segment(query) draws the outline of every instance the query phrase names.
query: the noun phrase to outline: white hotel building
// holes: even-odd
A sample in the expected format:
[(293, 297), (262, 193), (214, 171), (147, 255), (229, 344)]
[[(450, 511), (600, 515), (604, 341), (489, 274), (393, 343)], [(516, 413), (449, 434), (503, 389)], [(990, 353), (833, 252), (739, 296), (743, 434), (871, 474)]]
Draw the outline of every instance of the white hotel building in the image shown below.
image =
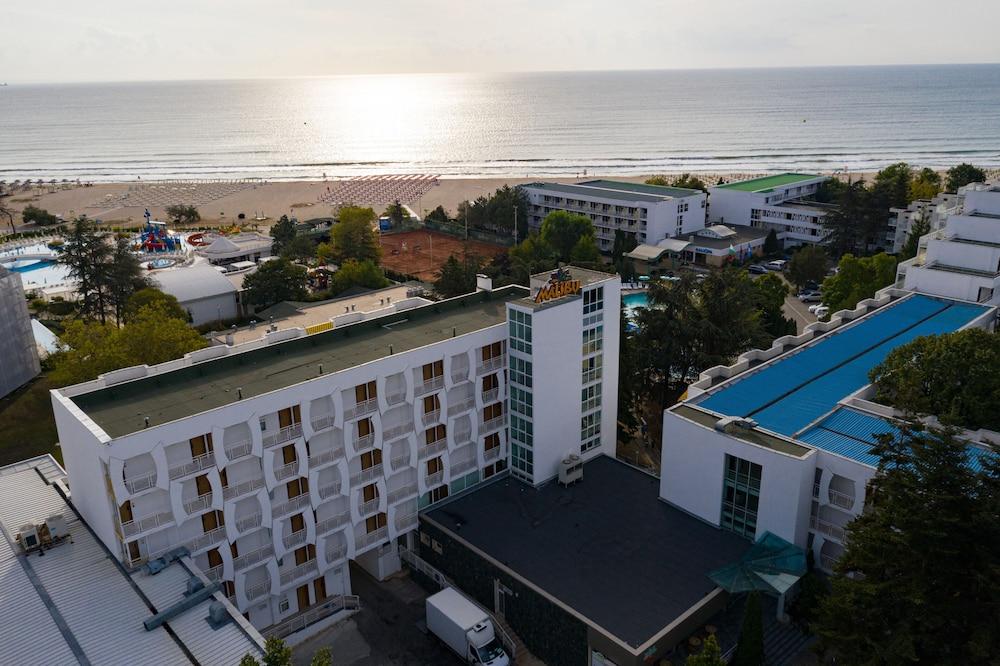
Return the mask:
[(708, 223), (735, 226), (750, 226), (766, 230), (774, 230), (787, 248), (805, 243), (815, 244), (823, 242), (825, 235), (822, 225), (822, 218), (830, 211), (831, 206), (802, 200), (815, 194), (820, 184), (830, 178), (822, 175), (791, 173), (783, 173), (709, 187), (709, 202)]
[(589, 217), (594, 226), (599, 248), (602, 252), (611, 252), (616, 231), (622, 231), (639, 245), (655, 245), (664, 239), (693, 233), (705, 228), (706, 194), (698, 190), (606, 180), (593, 180), (577, 184), (535, 183), (519, 186), (527, 195), (529, 203), (529, 228), (538, 230), (548, 213), (558, 210), (581, 214)]
[(74, 505), (102, 542), (126, 567), (134, 567), (181, 547), (257, 627), (274, 629), (299, 622), (320, 607), (336, 612), (352, 590), (347, 562), (351, 558), (380, 578), (400, 568), (397, 541), (417, 527), (417, 512), (506, 470), (534, 485), (554, 478), (566, 456), (615, 455), (620, 284), (619, 277), (570, 267), (564, 295), (535, 302), (549, 275), (533, 277), (530, 290), (515, 286), (476, 293), (427, 305), (395, 303), (381, 315), (311, 335), (293, 328), (241, 345), (208, 347), (166, 364), (118, 370), (87, 383), (52, 391), (52, 400)]

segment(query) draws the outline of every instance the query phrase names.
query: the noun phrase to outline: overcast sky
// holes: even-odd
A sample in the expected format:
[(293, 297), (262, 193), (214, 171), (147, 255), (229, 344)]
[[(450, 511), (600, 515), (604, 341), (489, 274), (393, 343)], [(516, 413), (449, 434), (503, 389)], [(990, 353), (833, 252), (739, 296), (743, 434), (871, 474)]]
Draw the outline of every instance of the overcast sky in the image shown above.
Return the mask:
[(148, 0), (34, 1), (7, 0), (0, 11), (0, 82), (90, 81), (276, 77), (362, 73), (690, 68), (1000, 62), (1000, 0), (969, 0), (955, 4), (926, 0), (467, 0), (174, 0), (153, 3)]

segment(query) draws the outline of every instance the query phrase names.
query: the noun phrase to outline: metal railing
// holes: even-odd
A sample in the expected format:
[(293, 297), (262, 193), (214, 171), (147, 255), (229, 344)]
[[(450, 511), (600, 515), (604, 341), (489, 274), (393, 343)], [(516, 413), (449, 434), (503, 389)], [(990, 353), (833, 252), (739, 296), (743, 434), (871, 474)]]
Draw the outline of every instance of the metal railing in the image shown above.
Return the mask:
[(820, 554), (820, 558), (821, 564), (824, 569), (831, 571), (833, 570), (838, 558), (833, 557), (829, 555)]
[(480, 361), (477, 365), (477, 376), (479, 376), (502, 368), (506, 366), (506, 354), (501, 354), (503, 355), (493, 357), (484, 361)]
[(257, 478), (246, 480), (234, 485), (230, 485), (223, 489), (223, 496), (225, 500), (230, 500), (253, 492), (263, 487), (266, 484), (262, 476)]
[(389, 406), (393, 406), (404, 403), (406, 399), (406, 391), (399, 391), (386, 395), (386, 401)]
[(392, 457), (391, 462), (391, 467), (393, 471), (395, 471), (401, 468), (409, 466), (410, 456), (409, 449), (407, 452), (403, 454)]
[(246, 554), (236, 557), (233, 561), (234, 571), (240, 571), (253, 566), (270, 558), (274, 555), (273, 544), (267, 544), (259, 548)]
[(853, 507), (855, 500), (855, 496), (833, 489), (832, 486), (829, 490), (829, 495), (830, 503), (845, 509), (850, 509)]
[(365, 469), (351, 475), (350, 483), (351, 487), (370, 482), (383, 477), (384, 476), (382, 463), (377, 464)]
[(156, 483), (156, 472), (155, 470), (148, 473), (131, 478), (125, 478), (124, 483), (129, 492), (134, 494), (154, 487)]
[(165, 511), (136, 520), (134, 519), (121, 525), (123, 536), (130, 537), (145, 531), (159, 527), (174, 522), (173, 513), (169, 511)]
[(451, 375), (452, 382), (456, 384), (468, 381), (469, 378), (468, 373), (468, 369), (463, 370), (465, 371), (459, 372), (452, 372)]
[(846, 541), (846, 530), (842, 527), (821, 519), (814, 516), (811, 520), (812, 526), (815, 530), (825, 535), (842, 542)]
[(261, 511), (256, 513), (236, 520), (236, 530), (241, 533), (260, 527), (262, 523), (262, 515)]
[(339, 480), (325, 485), (318, 488), (319, 497), (324, 500), (340, 493), (342, 485)]
[(416, 528), (418, 523), (418, 516), (417, 512), (412, 512), (404, 515), (397, 516), (395, 520), (397, 531), (401, 531)]
[(501, 447), (499, 446), (495, 446), (491, 448), (484, 451), (484, 461), (488, 462), (499, 458)]
[(375, 543), (385, 540), (387, 537), (387, 528), (383, 526), (371, 532), (361, 535), (356, 538), (357, 546), (359, 550)]
[(331, 414), (332, 415), (325, 415), (317, 418), (311, 419), (311, 426), (314, 431), (319, 431), (333, 426), (335, 422), (335, 416)]
[(350, 514), (348, 510), (325, 519), (317, 523), (316, 530), (317, 536), (324, 535), (346, 525), (350, 522)]
[(471, 459), (462, 461), (452, 464), (451, 469), (451, 473), (453, 478), (475, 468), (477, 465), (477, 460), (473, 458)]
[(499, 388), (495, 388), (491, 389), (482, 391), (482, 400), (483, 404), (489, 404), (497, 401), (499, 396)]
[(226, 536), (226, 530), (223, 525), (196, 537), (180, 543), (175, 543), (152, 552), (148, 553), (147, 558), (151, 560), (156, 558), (176, 548), (184, 547), (193, 553), (221, 540)]
[(506, 420), (506, 414), (500, 416), (489, 419), (490, 420), (481, 421), (480, 426), (480, 434), (487, 432), (503, 427)]
[(307, 531), (303, 529), (284, 536), (282, 540), (283, 544), (286, 549), (291, 549), (306, 542), (307, 536)]
[(317, 561), (313, 559), (296, 566), (289, 570), (285, 571), (280, 574), (280, 585), (283, 587), (303, 577), (311, 575), (317, 572)]
[(395, 489), (388, 494), (388, 503), (393, 504), (403, 499), (414, 496), (418, 493), (418, 488), (416, 482), (411, 482), (400, 488)]
[(380, 498), (376, 497), (376, 498), (364, 502), (359, 505), (359, 514), (361, 517), (365, 517), (378, 510), (380, 502)]
[(223, 569), (224, 565), (219, 564), (204, 571), (204, 575), (210, 580), (217, 581), (222, 579)]
[(353, 443), (355, 453), (359, 454), (373, 447), (375, 442), (374, 434), (370, 433), (365, 435), (360, 435), (356, 437)]
[(447, 411), (449, 416), (453, 416), (460, 413), (468, 411), (474, 408), (476, 404), (475, 394), (469, 397), (449, 405)]
[(302, 427), (300, 422), (283, 427), (273, 434), (264, 436), (263, 441), (264, 448), (269, 448), (279, 444), (293, 440), (301, 436), (302, 432)]
[(325, 551), (325, 559), (327, 563), (330, 563), (338, 561), (346, 557), (347, 551), (346, 543), (334, 546), (328, 547)]
[(383, 429), (383, 442), (387, 442), (407, 434), (413, 432), (414, 428), (413, 423), (411, 422), (385, 429)]
[(281, 481), (285, 479), (290, 478), (297, 475), (299, 467), (299, 462), (296, 460), (283, 465), (275, 470), (274, 474), (277, 481)]
[(415, 387), (414, 393), (415, 397), (418, 397), (434, 391), (439, 390), (444, 387), (444, 378), (442, 374), (441, 376), (432, 377), (431, 379), (423, 381), (422, 383)]
[(446, 438), (442, 438), (424, 446), (418, 449), (418, 460), (422, 461), (428, 458), (432, 457), (441, 453), (447, 449), (447, 442)]
[(215, 458), (213, 452), (207, 452), (197, 456), (186, 462), (173, 466), (169, 470), (169, 479), (174, 480), (203, 470), (215, 466)]
[(442, 409), (438, 408), (424, 413), (422, 416), (422, 423), (426, 426), (440, 422), (441, 418), (441, 410)]
[(377, 397), (373, 397), (358, 403), (353, 407), (346, 410), (344, 416), (345, 420), (350, 420), (376, 411), (378, 406)]
[(246, 439), (225, 447), (225, 454), (229, 461), (233, 461), (251, 454), (252, 448), (252, 442), (250, 439)]
[(310, 501), (308, 493), (293, 498), (274, 507), (271, 514), (275, 518), (282, 517), (304, 507), (309, 506)]
[(194, 499), (184, 502), (183, 506), (187, 514), (192, 514), (196, 512), (204, 510), (212, 506), (212, 493), (206, 493), (208, 494), (201, 495)]
[(265, 638), (284, 638), (317, 622), (344, 610), (355, 610), (361, 607), (359, 599), (356, 595), (337, 595), (290, 618), (264, 631)]
[(428, 488), (432, 487), (437, 485), (442, 482), (444, 474), (443, 470), (426, 475), (425, 483)]
[(260, 582), (249, 585), (247, 585), (245, 592), (248, 600), (254, 600), (270, 592), (271, 582), (269, 577)]
[(314, 468), (332, 462), (336, 460), (344, 455), (344, 447), (342, 446), (336, 446), (330, 450), (318, 453), (309, 457), (309, 467)]

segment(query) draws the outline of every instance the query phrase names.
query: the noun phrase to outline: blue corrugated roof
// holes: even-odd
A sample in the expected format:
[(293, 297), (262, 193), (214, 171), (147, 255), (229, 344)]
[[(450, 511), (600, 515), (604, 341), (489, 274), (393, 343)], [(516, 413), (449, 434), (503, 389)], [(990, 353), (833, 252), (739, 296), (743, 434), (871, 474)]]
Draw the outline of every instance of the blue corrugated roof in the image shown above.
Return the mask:
[(885, 307), (858, 321), (835, 330), (814, 343), (797, 350), (757, 371), (737, 379), (699, 402), (700, 406), (722, 414), (752, 417), (765, 428), (790, 436), (835, 407), (838, 401), (867, 384), (867, 373), (893, 349), (919, 336), (951, 332), (959, 329), (986, 311), (986, 307), (916, 294)]
[[(899, 433), (899, 429), (893, 421), (847, 408), (840, 408), (798, 437), (800, 441), (820, 449), (852, 459), (875, 468), (878, 463), (878, 457), (871, 453), (871, 448), (877, 441), (877, 436), (881, 434), (892, 434), (895, 438)], [(992, 454), (977, 447), (968, 446), (968, 466), (976, 471), (981, 471), (985, 457)]]

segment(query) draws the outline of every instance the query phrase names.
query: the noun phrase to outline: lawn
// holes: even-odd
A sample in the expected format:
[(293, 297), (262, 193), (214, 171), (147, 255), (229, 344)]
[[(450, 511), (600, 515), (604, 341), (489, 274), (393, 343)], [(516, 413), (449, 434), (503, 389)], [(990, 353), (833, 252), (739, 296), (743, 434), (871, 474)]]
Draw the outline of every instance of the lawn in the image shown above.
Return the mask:
[(49, 391), (51, 387), (47, 377), (43, 374), (24, 387), (0, 400), (0, 465), (6, 465), (50, 452), (61, 462), (61, 452), (55, 445), (58, 438), (51, 405)]

